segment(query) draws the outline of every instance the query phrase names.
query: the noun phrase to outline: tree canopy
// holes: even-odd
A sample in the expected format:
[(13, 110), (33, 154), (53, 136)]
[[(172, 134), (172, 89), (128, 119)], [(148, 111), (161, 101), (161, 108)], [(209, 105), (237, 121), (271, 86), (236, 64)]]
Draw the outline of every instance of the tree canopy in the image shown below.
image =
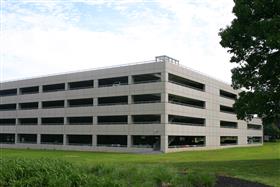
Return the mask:
[(230, 61), (232, 63), (237, 63), (236, 67), (232, 69), (232, 85), (234, 89), (240, 89), (241, 91), (237, 100), (234, 105), (238, 119), (251, 119), (254, 113), (267, 121), (275, 122), (279, 124), (280, 116), (280, 0), (234, 0), (235, 5), (232, 11), (235, 16), (230, 26), (228, 26), (220, 31), (221, 40), (220, 44), (232, 55)]

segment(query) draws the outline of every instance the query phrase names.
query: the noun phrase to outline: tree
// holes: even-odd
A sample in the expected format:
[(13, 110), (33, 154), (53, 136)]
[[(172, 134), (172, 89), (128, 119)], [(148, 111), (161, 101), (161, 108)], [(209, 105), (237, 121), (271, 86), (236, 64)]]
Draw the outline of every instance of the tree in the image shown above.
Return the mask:
[(229, 53), (232, 55), (230, 61), (232, 63), (236, 63), (236, 67), (232, 69), (232, 85), (234, 89), (240, 89), (240, 94), (233, 107), (235, 108), (238, 119), (250, 120), (253, 116), (255, 114), (269, 122), (276, 124), (280, 126), (280, 0), (234, 0), (235, 5), (232, 12), (235, 16), (230, 26), (220, 30), (221, 42), (222, 47), (227, 48)]
[(279, 140), (280, 135), (280, 131), (279, 126), (278, 128), (275, 124), (271, 123), (266, 123), (264, 120), (264, 127), (263, 129), (264, 135), (269, 136), (269, 139), (272, 141), (276, 140), (278, 138)]

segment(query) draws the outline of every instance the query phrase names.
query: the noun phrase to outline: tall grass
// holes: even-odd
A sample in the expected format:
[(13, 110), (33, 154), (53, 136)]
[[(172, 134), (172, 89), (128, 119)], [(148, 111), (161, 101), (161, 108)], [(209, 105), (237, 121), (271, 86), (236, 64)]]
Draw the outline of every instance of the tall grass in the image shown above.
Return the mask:
[(4, 186), (24, 187), (41, 186), (58, 187), (56, 186), (66, 187), (70, 186), (74, 187), (86, 185), (87, 177), (83, 172), (80, 172), (80, 169), (75, 167), (71, 164), (65, 161), (60, 160), (48, 159), (35, 159), (37, 160), (29, 159), (24, 159), (20, 158), (16, 159), (5, 159), (1, 158), (0, 161), (1, 165), (0, 169), (0, 186), (6, 187)]
[(212, 187), (215, 183), (215, 176), (203, 173), (196, 173), (180, 171), (175, 167), (156, 164), (157, 165), (147, 164), (130, 164), (126, 165), (114, 164), (97, 164), (90, 166), (75, 166), (68, 162), (60, 160), (50, 159), (24, 159), (20, 158), (12, 159), (4, 159), (0, 159), (1, 164), (0, 177), (0, 186), (29, 187), (37, 187), (41, 186), (48, 187), (67, 187), (89, 186), (98, 187), (162, 187), (166, 186), (191, 187)]

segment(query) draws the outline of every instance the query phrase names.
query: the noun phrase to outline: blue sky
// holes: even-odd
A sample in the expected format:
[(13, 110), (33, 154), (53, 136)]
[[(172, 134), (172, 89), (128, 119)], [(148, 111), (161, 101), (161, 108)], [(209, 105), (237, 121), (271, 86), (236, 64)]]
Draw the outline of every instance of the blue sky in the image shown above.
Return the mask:
[(85, 69), (150, 60), (159, 55), (168, 55), (179, 60), (181, 64), (230, 83), (230, 69), (234, 66), (229, 61), (229, 54), (219, 44), (220, 39), (218, 35), (219, 29), (229, 24), (233, 18), (231, 12), (233, 5), (232, 0), (112, 0), (90, 0), (86, 1), (80, 0), (73, 1), (59, 0), (1, 0), (1, 5), (0, 68), (0, 80), (2, 81)]

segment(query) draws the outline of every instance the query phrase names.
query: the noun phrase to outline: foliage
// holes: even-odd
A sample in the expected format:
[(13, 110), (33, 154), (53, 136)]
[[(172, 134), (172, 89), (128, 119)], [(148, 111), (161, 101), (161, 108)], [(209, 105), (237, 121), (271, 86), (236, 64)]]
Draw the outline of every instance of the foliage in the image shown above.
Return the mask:
[(228, 48), (228, 52), (232, 54), (230, 62), (238, 64), (232, 71), (232, 84), (235, 89), (240, 89), (244, 90), (240, 93), (239, 97), (234, 105), (239, 119), (251, 119), (253, 114), (255, 114), (272, 122), (280, 125), (280, 41), (280, 0), (234, 0), (235, 4), (233, 10), (233, 14), (236, 16), (232, 23), (220, 32), (221, 40), (220, 44), (224, 47)]
[(7, 159), (1, 158), (0, 161), (1, 165), (0, 176), (0, 186), (28, 187), (37, 186), (47, 186), (54, 187), (59, 186), (64, 187), (74, 187), (83, 185), (86, 181), (86, 176), (80, 173), (78, 169), (71, 164), (65, 161), (60, 160), (48, 159), (35, 159), (37, 160), (20, 158), (14, 159)]
[(92, 166), (83, 166), (75, 167), (68, 162), (54, 159), (24, 159), (20, 158), (12, 159), (5, 159), (1, 158), (0, 186), (29, 187), (38, 187), (42, 186), (49, 187), (61, 186), (70, 187), (86, 186), (105, 187), (128, 187), (132, 186), (137, 187), (164, 186), (164, 185), (173, 186), (186, 186), (185, 184), (190, 187), (200, 186), (211, 187), (215, 185), (215, 179), (214, 175), (204, 174), (199, 173), (179, 174), (179, 171), (175, 167), (159, 165), (129, 165), (107, 164), (96, 164)]
[(280, 138), (280, 128), (276, 125), (273, 123), (264, 121), (264, 129), (263, 127), (264, 135), (265, 135), (269, 136), (271, 141), (275, 141), (275, 140)]

